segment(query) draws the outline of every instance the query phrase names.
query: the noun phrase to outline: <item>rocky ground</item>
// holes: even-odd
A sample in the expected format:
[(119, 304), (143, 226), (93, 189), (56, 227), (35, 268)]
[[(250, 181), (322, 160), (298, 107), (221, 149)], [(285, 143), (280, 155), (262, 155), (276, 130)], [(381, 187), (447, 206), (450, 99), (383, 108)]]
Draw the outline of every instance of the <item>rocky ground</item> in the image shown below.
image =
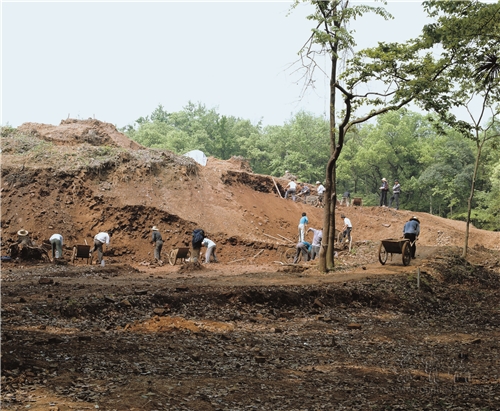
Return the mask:
[[(460, 258), (465, 224), (418, 212), (422, 227), (415, 260), (405, 267), (396, 253), (383, 267), (378, 261), (380, 239), (399, 237), (403, 224), (414, 212), (374, 207), (338, 208), (354, 221), (353, 248), (339, 250), (334, 273), (318, 273), (315, 261), (296, 265), (283, 264), (282, 254), (295, 239), (300, 212), (306, 211), (314, 228), (322, 222), (322, 209), (281, 199), (275, 188), (285, 186), (287, 180), (255, 175), (241, 159), (222, 161), (210, 158), (206, 167), (195, 166), (190, 160), (136, 147), (108, 125), (91, 120), (82, 122), (69, 121), (59, 126), (28, 124), (22, 129), (30, 136), (2, 137), (2, 255), (6, 255), (20, 227), (28, 230), (39, 246), (55, 231), (65, 235), (64, 259), (59, 262), (14, 260), (2, 262), (2, 409), (11, 410), (320, 410), (437, 410), (497, 410), (500, 402), (500, 234), (471, 228), (468, 259)], [(220, 264), (161, 264), (151, 261), (150, 226), (158, 225), (165, 239), (164, 254), (189, 243), (191, 230), (200, 225), (217, 244)], [(87, 265), (85, 260), (68, 262), (74, 245), (90, 242), (96, 232), (111, 229), (115, 232), (103, 266)]]

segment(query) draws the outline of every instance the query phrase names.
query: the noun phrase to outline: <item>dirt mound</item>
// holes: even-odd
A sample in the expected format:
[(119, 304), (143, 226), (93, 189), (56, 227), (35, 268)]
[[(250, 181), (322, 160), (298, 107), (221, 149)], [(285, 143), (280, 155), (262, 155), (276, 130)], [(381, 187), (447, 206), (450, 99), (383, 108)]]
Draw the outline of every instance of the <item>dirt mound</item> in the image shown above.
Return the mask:
[(35, 123), (25, 123), (17, 128), (20, 132), (36, 136), (44, 140), (60, 145), (71, 145), (87, 143), (95, 146), (106, 145), (120, 147), (134, 150), (143, 149), (144, 147), (128, 138), (124, 134), (119, 132), (114, 125), (93, 119), (82, 120), (70, 119), (62, 120), (59, 126)]

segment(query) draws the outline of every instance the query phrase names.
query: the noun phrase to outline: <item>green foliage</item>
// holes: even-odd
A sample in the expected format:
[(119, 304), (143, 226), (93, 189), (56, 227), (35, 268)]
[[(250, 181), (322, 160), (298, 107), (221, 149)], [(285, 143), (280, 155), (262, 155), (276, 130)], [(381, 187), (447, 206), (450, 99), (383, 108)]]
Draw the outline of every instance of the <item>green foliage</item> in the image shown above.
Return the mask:
[[(467, 207), (467, 199), (474, 166), (474, 144), (444, 124), (439, 133), (432, 124), (438, 120), (405, 109), (378, 116), (376, 122), (352, 128), (346, 137), (343, 154), (337, 162), (337, 189), (339, 193), (349, 190), (352, 197), (362, 197), (364, 206), (378, 205), (380, 181), (382, 177), (388, 178), (391, 188), (393, 180), (398, 178), (402, 186), (400, 205), (402, 209), (429, 212), (449, 218), (462, 219)], [(298, 176), (299, 180), (311, 183), (324, 178), (324, 169), (329, 157), (329, 124), (326, 119), (306, 112), (298, 112), (282, 125), (262, 127), (245, 120), (219, 114), (214, 109), (208, 110), (200, 106), (189, 105), (189, 110), (167, 114), (166, 121), (147, 122), (125, 132), (133, 135), (135, 140), (144, 146), (181, 154), (193, 149), (205, 149), (207, 154), (222, 153), (218, 158), (240, 156), (249, 159), (253, 172), (281, 177), (288, 170)], [(499, 227), (500, 179), (499, 162), (496, 150), (485, 150), (485, 156), (476, 182), (478, 189), (474, 207), (473, 222), (476, 226), (494, 229)], [(99, 153), (93, 153), (92, 157), (97, 158)]]
[(223, 159), (229, 159), (232, 155), (243, 155), (246, 140), (259, 133), (260, 125), (253, 126), (248, 120), (244, 120), (230, 116), (222, 116), (214, 109), (207, 109), (204, 105), (190, 103), (179, 112), (167, 113), (160, 104), (151, 115), (139, 118), (134, 126), (126, 126), (123, 130), (130, 138), (147, 147), (169, 150), (179, 154), (183, 154), (194, 149), (200, 149), (208, 155)]
[(5, 124), (7, 125), (1, 127), (0, 130), (0, 137), (6, 137), (12, 134), (17, 132), (16, 129), (12, 127), (8, 124)]
[(268, 163), (263, 165), (262, 171), (272, 175), (283, 175), (288, 169), (301, 180), (307, 182), (311, 182), (322, 179), (324, 174), (324, 165), (328, 159), (328, 137), (329, 131), (328, 122), (321, 117), (315, 117), (311, 114), (304, 112), (299, 112), (282, 127), (275, 126), (264, 128), (265, 140), (266, 145), (261, 147), (270, 154)]
[(2, 152), (8, 154), (21, 155), (25, 156), (27, 155), (36, 157), (50, 153), (53, 148), (53, 144), (31, 135), (27, 135), (19, 132), (15, 129), (10, 128), (2, 131)]

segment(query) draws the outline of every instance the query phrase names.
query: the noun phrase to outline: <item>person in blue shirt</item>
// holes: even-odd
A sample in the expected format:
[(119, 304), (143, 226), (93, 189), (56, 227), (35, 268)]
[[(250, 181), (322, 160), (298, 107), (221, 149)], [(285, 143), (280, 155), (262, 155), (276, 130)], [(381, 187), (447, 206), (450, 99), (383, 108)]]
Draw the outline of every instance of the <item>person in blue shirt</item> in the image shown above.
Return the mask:
[(312, 249), (312, 247), (311, 243), (305, 241), (301, 241), (297, 243), (296, 248), (296, 254), (293, 261), (294, 264), (297, 263), (299, 257), (302, 252), (302, 257), (304, 262), (305, 262), (309, 261), (310, 257), (310, 253)]
[(405, 223), (403, 230), (403, 237), (410, 240), (411, 248), (411, 255), (414, 260), (416, 257), (416, 247), (415, 243), (420, 233), (420, 223), (417, 217), (413, 216), (409, 221)]
[(305, 212), (303, 212), (298, 226), (299, 242), (303, 242), (305, 239), (305, 228), (309, 221)]

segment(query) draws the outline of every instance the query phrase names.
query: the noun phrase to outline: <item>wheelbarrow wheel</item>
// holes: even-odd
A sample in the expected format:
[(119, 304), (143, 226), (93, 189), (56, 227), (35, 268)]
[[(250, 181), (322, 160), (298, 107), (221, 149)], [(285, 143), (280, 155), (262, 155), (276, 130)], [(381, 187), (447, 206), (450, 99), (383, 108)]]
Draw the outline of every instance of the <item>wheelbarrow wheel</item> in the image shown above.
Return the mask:
[(404, 266), (408, 266), (410, 264), (411, 260), (411, 247), (409, 241), (408, 241), (404, 243), (402, 249), (402, 261)]
[(178, 250), (176, 248), (169, 253), (169, 264), (173, 266), (174, 265), (176, 264), (177, 254)]
[(339, 245), (340, 246), (342, 245), (343, 235), (342, 231), (336, 229), (335, 238), (337, 242)]
[(383, 265), (385, 264), (388, 258), (388, 253), (385, 248), (383, 244), (384, 243), (380, 243), (378, 254), (379, 262)]
[[(283, 252), (281, 256), (281, 261), (284, 263), (288, 264), (292, 264), (294, 261), (296, 250), (295, 248), (289, 248), (284, 251)], [(299, 254), (299, 257), (297, 262), (299, 262), (301, 258), (301, 254)]]

